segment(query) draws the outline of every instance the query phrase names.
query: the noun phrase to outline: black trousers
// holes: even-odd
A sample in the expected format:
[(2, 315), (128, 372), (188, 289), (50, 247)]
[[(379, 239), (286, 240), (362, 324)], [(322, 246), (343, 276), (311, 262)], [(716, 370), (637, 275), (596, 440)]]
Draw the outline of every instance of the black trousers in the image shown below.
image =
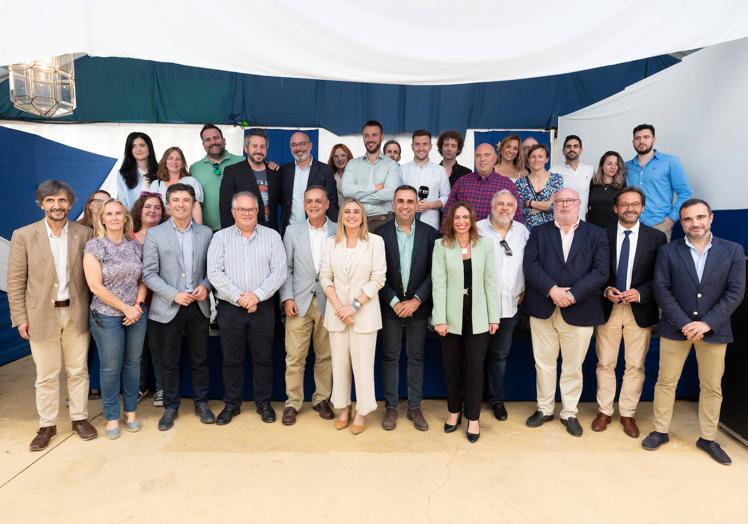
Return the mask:
[(245, 357), (248, 345), (252, 361), (252, 373), (253, 399), (258, 406), (271, 401), (272, 387), (272, 355), (275, 318), (273, 308), (273, 299), (260, 302), (256, 311), (251, 314), (242, 308), (222, 300), (217, 305), (217, 318), (223, 357), (224, 402), (228, 405), (239, 407), (243, 398)]
[(153, 322), (152, 327), (158, 331), (154, 335), (154, 339), (160, 341), (162, 349), (161, 358), (161, 379), (164, 395), (164, 408), (178, 408), (180, 404), (180, 365), (183, 334), (187, 340), (187, 347), (191, 358), (192, 372), (193, 400), (195, 404), (208, 401), (209, 377), (208, 344), (209, 332), (209, 319), (204, 316), (197, 303), (195, 302), (187, 306), (181, 306), (174, 319), (167, 323)]
[(483, 390), (484, 372), (484, 362), (490, 338), (490, 333), (472, 334), (472, 309), (470, 296), (465, 296), (463, 303), (463, 318), (462, 335), (448, 333), (442, 340), (442, 358), (447, 391), (448, 409), (451, 413), (461, 413), (464, 399), (465, 411), (468, 420), (479, 420)]

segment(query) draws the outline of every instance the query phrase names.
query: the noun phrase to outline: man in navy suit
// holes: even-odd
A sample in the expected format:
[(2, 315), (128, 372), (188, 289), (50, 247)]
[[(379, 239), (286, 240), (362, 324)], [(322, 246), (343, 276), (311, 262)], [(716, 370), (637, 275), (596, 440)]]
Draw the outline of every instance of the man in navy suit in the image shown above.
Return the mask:
[(295, 161), (280, 165), (280, 172), (282, 191), (282, 206), (281, 235), (284, 235), (286, 228), (291, 224), (302, 223), (306, 221), (306, 216), (304, 208), (304, 195), (306, 190), (313, 186), (324, 187), (329, 197), (329, 206), (326, 213), (327, 218), (334, 222), (338, 219), (338, 207), (337, 188), (333, 173), (329, 166), (312, 158), (311, 153), (313, 145), (308, 135), (301, 131), (293, 133), (290, 139), (290, 148)]
[(593, 431), (604, 431), (611, 420), (616, 389), (616, 377), (615, 372), (622, 336), (624, 341), (625, 369), (619, 399), (620, 420), (625, 434), (635, 439), (640, 435), (634, 416), (641, 394), (645, 376), (644, 371), (646, 354), (649, 347), (652, 326), (656, 324), (659, 318), (658, 308), (653, 293), (653, 283), (655, 262), (659, 248), (667, 242), (665, 233), (640, 223), (640, 216), (646, 203), (645, 194), (637, 187), (624, 187), (616, 194), (614, 210), (618, 217), (618, 224), (606, 230), (610, 249), (610, 276), (604, 294), (603, 305), (606, 323), (596, 328), (597, 377), (597, 400), (599, 411), (592, 424)]
[(564, 188), (556, 193), (553, 206), (555, 220), (533, 228), (525, 252), (523, 265), (526, 283), (526, 296), (521, 310), (530, 317), (533, 350), (536, 366), (537, 409), (527, 420), (528, 427), (537, 427), (553, 419), (559, 349), (562, 356), (560, 387), (563, 408), (560, 414), (561, 421), (571, 435), (578, 437), (584, 432), (577, 418), (577, 406), (582, 390), (582, 366), (595, 325), (603, 324), (602, 291), (609, 275), (609, 253), (607, 237), (603, 229), (579, 219), (580, 197), (574, 189)]
[(721, 464), (728, 465), (732, 461), (715, 440), (717, 432), (722, 400), (721, 382), (727, 344), (733, 341), (730, 317), (743, 300), (745, 292), (745, 252), (739, 244), (715, 237), (710, 230), (713, 218), (710, 206), (704, 200), (690, 199), (683, 203), (679, 214), (686, 236), (663, 247), (658, 256), (655, 269), (654, 294), (663, 312), (658, 328), (660, 335), (660, 368), (654, 396), (654, 430), (641, 442), (645, 449), (652, 450), (669, 441), (668, 433), (673, 411), (676, 387), (691, 346), (695, 347), (700, 385), (699, 408), (699, 438), (696, 445)]
[(384, 240), (387, 268), (386, 281), (379, 293), (383, 325), (382, 337), (383, 347), (382, 379), (385, 399), (385, 413), (382, 426), (386, 431), (395, 429), (398, 415), (399, 393), (399, 368), (403, 328), (406, 334), (408, 401), (407, 419), (412, 421), (416, 430), (425, 431), (429, 428), (421, 410), (421, 401), (423, 396), (424, 350), (429, 315), (432, 309), (431, 255), (438, 233), (432, 226), (415, 219), (418, 197), (417, 190), (413, 186), (403, 185), (395, 190), (392, 207), (395, 211), (395, 219), (380, 226), (376, 231)]

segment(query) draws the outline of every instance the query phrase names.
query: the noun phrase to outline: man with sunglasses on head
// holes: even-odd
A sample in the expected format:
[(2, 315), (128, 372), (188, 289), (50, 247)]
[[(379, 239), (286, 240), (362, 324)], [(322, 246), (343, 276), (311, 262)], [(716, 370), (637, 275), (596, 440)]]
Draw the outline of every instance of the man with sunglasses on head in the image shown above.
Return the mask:
[(529, 232), (524, 225), (513, 220), (518, 201), (510, 191), (501, 189), (493, 195), (490, 215), (477, 223), (479, 235), (493, 240), (496, 269), (497, 285), (502, 314), (499, 330), (491, 336), (485, 363), (487, 398), (497, 420), (503, 421), (507, 419), (508, 414), (504, 405), (504, 379), (507, 359), (511, 348), (513, 333), (520, 319), (518, 308), (524, 297), (525, 286), (523, 268), (524, 249), (529, 237)]
[(204, 192), (203, 211), (203, 223), (215, 231), (221, 229), (219, 207), (219, 191), (225, 167), (244, 161), (244, 157), (240, 155), (235, 155), (227, 151), (225, 147), (226, 142), (221, 130), (213, 124), (205, 124), (200, 132), (201, 141), (207, 155), (191, 165), (189, 171), (190, 175), (198, 180), (202, 186)]

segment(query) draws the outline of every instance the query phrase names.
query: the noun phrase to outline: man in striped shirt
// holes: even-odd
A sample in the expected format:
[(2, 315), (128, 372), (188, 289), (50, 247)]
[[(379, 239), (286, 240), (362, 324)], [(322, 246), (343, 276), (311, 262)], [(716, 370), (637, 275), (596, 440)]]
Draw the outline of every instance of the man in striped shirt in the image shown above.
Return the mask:
[(274, 229), (257, 224), (259, 207), (257, 196), (250, 192), (239, 192), (232, 197), (231, 208), (234, 224), (216, 233), (208, 251), (208, 277), (217, 292), (217, 310), (223, 356), (224, 408), (215, 420), (218, 425), (228, 424), (240, 412), (244, 379), (244, 362), (247, 344), (252, 358), (253, 380), (253, 397), (263, 422), (272, 423), (277, 417), (271, 405), (272, 377), (272, 354), (274, 327), (273, 297), (286, 279), (286, 257), (280, 235)]

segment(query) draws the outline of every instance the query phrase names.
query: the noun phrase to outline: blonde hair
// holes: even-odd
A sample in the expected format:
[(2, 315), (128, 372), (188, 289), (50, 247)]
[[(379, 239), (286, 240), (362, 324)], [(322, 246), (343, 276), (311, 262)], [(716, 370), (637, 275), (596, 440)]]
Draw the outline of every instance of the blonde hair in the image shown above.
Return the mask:
[(516, 141), (518, 145), (518, 151), (516, 156), (512, 162), (520, 177), (524, 176), (523, 174), (526, 168), (524, 155), (522, 153), (522, 142), (519, 136), (515, 134), (511, 134), (506, 136), (496, 145), (497, 157), (496, 167), (500, 165), (502, 161), (502, 151), (511, 141)]
[(102, 217), (104, 214), (105, 208), (108, 204), (115, 203), (121, 207), (125, 217), (125, 221), (123, 231), (123, 235), (127, 241), (131, 239), (133, 231), (133, 221), (124, 204), (120, 201), (113, 198), (108, 198), (102, 205), (99, 213), (94, 215), (94, 226), (95, 236), (98, 238), (103, 238), (106, 234), (106, 227), (102, 221)]
[(343, 221), (344, 209), (348, 203), (355, 203), (361, 211), (362, 221), (359, 231), (358, 237), (359, 239), (368, 241), (368, 234), (369, 236), (367, 221), (367, 216), (364, 208), (361, 202), (354, 198), (345, 198), (340, 206), (338, 221), (339, 224), (336, 235), (336, 243), (339, 243), (348, 238), (345, 233), (345, 226)]

